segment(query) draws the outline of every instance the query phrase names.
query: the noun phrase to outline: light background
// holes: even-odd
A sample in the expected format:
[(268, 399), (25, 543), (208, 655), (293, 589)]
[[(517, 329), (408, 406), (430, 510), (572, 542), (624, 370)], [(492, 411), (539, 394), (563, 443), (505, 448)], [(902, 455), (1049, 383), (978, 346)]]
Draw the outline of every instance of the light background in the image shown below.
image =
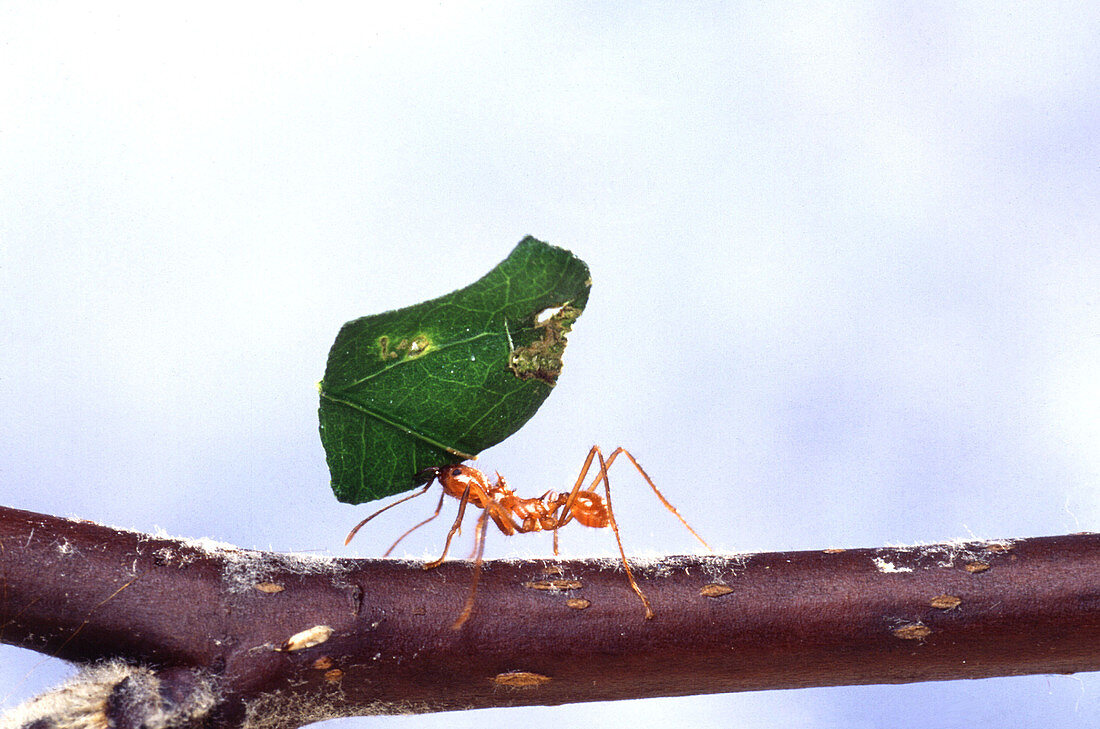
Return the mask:
[[(1097, 529), (1100, 512), (1100, 11), (1094, 3), (949, 4), (548, 3), (262, 4), (42, 3), (0, 5), (0, 501), (11, 506), (265, 549), (375, 556), (433, 505), (415, 502), (388, 514), (345, 551), (341, 538), (372, 506), (348, 507), (332, 499), (316, 427), (316, 389), (330, 344), (343, 321), (437, 296), (476, 280), (527, 234), (570, 248), (589, 263), (595, 282), (556, 393), (524, 430), (480, 459), (528, 495), (570, 485), (590, 444), (629, 446), (695, 527), (722, 549), (742, 551), (874, 546), (976, 537), (1022, 537)], [(341, 726), (583, 725), (797, 727), (1094, 727), (1100, 712), (1100, 674), (741, 694), (340, 722)], [(626, 469), (615, 480), (624, 540), (635, 555), (693, 551), (692, 539)], [(0, 695), (9, 706), (55, 683), (71, 669), (20, 649), (0, 647)], [(567, 555), (612, 554), (609, 533), (563, 533)], [(547, 539), (494, 537), (492, 556), (549, 554)], [(407, 555), (436, 555), (443, 529), (426, 529), (407, 542)]]

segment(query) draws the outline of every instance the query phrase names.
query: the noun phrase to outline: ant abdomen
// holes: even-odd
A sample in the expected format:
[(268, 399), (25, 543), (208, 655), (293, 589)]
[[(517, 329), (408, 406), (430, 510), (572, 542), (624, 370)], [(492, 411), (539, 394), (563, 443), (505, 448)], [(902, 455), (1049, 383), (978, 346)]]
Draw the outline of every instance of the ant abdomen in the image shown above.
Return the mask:
[(581, 492), (577, 494), (571, 506), (571, 512), (576, 520), (586, 527), (599, 528), (606, 528), (610, 522), (609, 512), (606, 503), (602, 497), (597, 494)]

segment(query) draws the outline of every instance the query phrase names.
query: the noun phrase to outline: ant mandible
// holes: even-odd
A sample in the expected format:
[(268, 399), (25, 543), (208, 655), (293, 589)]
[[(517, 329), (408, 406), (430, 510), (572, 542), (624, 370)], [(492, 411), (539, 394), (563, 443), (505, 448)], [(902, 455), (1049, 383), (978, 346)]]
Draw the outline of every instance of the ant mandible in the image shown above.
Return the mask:
[[(486, 533), (490, 519), (504, 535), (553, 530), (554, 555), (558, 555), (558, 530), (573, 520), (592, 528), (612, 528), (629, 584), (644, 606), (646, 620), (656, 615), (635, 579), (628, 562), (611, 506), (611, 492), (607, 471), (620, 455), (625, 455), (649, 485), (665, 507), (706, 547), (710, 547), (663, 495), (632, 454), (620, 446), (605, 459), (599, 446), (592, 446), (573, 488), (567, 493), (546, 492), (537, 498), (518, 497), (498, 472), (495, 485), (490, 486), (488, 478), (479, 470), (469, 465), (457, 464), (426, 469), (420, 475), (429, 479), (420, 490), (373, 513), (353, 528), (345, 540), (346, 545), (364, 525), (383, 512), (408, 500), (425, 494), (437, 479), (444, 490), (434, 513), (402, 534), (382, 556), (387, 557), (405, 537), (439, 516), (445, 497), (449, 495), (460, 500), (458, 514), (447, 535), (442, 556), (423, 565), (423, 569), (432, 569), (444, 562), (454, 536), (459, 530), (468, 504), (482, 510), (477, 523), (474, 548), (475, 562), (472, 588), (462, 611), (452, 628), (459, 629), (472, 614), (478, 580), (482, 565)], [(581, 488), (595, 459), (599, 462), (599, 473), (587, 488)], [(595, 492), (602, 480), (606, 497)]]

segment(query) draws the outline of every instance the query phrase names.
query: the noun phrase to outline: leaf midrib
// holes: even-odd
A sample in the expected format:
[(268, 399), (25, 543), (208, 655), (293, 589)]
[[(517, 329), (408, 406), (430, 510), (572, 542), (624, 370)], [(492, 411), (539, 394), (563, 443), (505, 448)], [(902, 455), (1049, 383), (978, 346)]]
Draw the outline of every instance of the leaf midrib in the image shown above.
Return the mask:
[(396, 428), (427, 443), (468, 460), (476, 459), (476, 455), (462, 452), (435, 439), (430, 436), (355, 402), (334, 396), (321, 389), (320, 396), (332, 402), (349, 407), (392, 427)]

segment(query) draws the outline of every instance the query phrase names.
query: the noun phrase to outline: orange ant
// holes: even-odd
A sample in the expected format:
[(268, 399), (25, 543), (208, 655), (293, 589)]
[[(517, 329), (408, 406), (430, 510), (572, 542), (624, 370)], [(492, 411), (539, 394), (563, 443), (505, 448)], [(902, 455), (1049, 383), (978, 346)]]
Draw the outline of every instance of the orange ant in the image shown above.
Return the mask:
[[(383, 512), (408, 500), (425, 494), (437, 479), (444, 490), (434, 513), (402, 534), (382, 556), (387, 557), (404, 538), (439, 515), (446, 495), (460, 499), (458, 514), (447, 535), (442, 556), (423, 565), (423, 569), (434, 569), (445, 560), (453, 537), (459, 531), (468, 503), (482, 511), (477, 523), (474, 548), (475, 564), (472, 588), (462, 611), (452, 628), (459, 629), (472, 614), (477, 585), (482, 565), (486, 533), (490, 518), (504, 535), (553, 530), (554, 555), (558, 555), (558, 530), (573, 520), (592, 528), (612, 527), (626, 575), (632, 590), (640, 599), (645, 609), (645, 619), (651, 619), (655, 615), (648, 600), (637, 583), (627, 560), (611, 505), (611, 493), (607, 471), (621, 453), (628, 458), (662, 502), (705, 547), (711, 549), (663, 495), (632, 454), (619, 446), (605, 459), (599, 447), (592, 446), (574, 486), (567, 494), (548, 491), (536, 498), (517, 497), (499, 473), (493, 486), (482, 472), (472, 466), (457, 464), (425, 469), (419, 475), (428, 480), (420, 490), (373, 513), (352, 529), (345, 541), (347, 545), (364, 525)], [(599, 459), (599, 473), (588, 488), (582, 489), (583, 483), (595, 459)], [(595, 492), (602, 480), (606, 497)]]

